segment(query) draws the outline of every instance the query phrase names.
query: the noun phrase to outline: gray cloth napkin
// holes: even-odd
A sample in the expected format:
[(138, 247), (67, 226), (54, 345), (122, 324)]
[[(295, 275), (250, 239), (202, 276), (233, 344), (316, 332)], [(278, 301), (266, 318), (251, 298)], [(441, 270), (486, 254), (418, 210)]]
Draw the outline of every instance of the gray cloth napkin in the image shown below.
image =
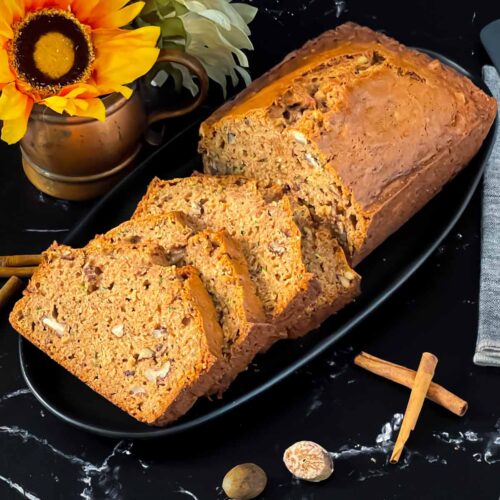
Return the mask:
[[(478, 337), (474, 359), (474, 364), (486, 366), (500, 366), (500, 135), (497, 134), (491, 155), (486, 167), (484, 178), (482, 229), (481, 264)], [(483, 78), (494, 96), (500, 101), (500, 78), (495, 68), (491, 66), (484, 66), (483, 71)]]

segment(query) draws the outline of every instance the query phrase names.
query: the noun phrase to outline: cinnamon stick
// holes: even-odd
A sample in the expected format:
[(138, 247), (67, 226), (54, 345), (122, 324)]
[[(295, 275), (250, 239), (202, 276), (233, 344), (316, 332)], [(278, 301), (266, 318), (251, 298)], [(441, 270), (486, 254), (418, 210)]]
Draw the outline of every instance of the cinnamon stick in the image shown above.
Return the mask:
[(31, 277), (37, 267), (0, 267), (0, 278), (8, 278), (12, 276), (23, 277)]
[[(408, 368), (379, 358), (371, 355), (365, 352), (362, 352), (353, 360), (356, 365), (382, 377), (412, 389), (414, 383), (416, 372)], [(428, 399), (459, 416), (464, 416), (468, 408), (468, 403), (439, 384), (432, 382), (426, 395)]]
[(408, 403), (397, 439), (389, 463), (394, 464), (398, 462), (405, 445), (412, 431), (414, 430), (434, 374), (436, 366), (438, 361), (437, 357), (430, 353), (424, 352), (421, 359), (416, 375)]
[(4, 285), (0, 290), (0, 311), (4, 307), (17, 292), (22, 289), (23, 283), (18, 277), (12, 276)]
[(22, 255), (4, 256), (0, 256), (0, 267), (14, 267), (33, 266), (38, 266), (41, 262), (42, 256), (39, 254), (35, 255)]

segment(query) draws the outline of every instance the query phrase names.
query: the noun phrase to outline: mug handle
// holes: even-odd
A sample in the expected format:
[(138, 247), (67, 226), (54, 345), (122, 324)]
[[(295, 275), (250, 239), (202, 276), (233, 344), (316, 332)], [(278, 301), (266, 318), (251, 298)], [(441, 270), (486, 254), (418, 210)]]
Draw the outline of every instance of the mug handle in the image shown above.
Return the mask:
[(194, 110), (203, 102), (207, 95), (209, 86), (209, 79), (206, 71), (200, 62), (194, 57), (180, 50), (172, 49), (162, 49), (156, 62), (172, 62), (180, 64), (189, 69), (199, 79), (199, 91), (197, 95), (191, 103), (182, 108), (176, 109), (161, 109), (151, 113), (148, 117), (147, 122), (148, 126), (165, 119), (181, 116), (186, 114)]

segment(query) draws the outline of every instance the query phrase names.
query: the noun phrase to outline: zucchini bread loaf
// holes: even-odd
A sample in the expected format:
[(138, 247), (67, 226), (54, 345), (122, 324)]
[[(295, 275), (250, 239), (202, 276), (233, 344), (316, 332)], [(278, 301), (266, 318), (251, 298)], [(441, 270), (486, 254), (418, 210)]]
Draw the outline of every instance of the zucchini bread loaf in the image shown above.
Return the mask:
[(197, 233), (181, 212), (170, 212), (163, 215), (135, 219), (124, 223), (90, 242), (87, 248), (103, 245), (130, 244), (153, 242), (161, 246), (169, 264), (180, 266), (191, 265), (197, 269), (204, 285), (213, 300), (223, 333), (222, 351), (224, 366), (221, 372), (221, 379), (215, 381), (209, 392), (220, 394), (225, 390), (239, 373), (246, 369), (256, 354), (268, 348), (279, 336), (274, 327), (266, 321), (266, 317), (261, 301), (257, 296), (255, 286), (251, 279), (246, 261), (236, 242), (223, 231), (204, 231)]
[(495, 117), (496, 102), (463, 76), (426, 55), (405, 47), (387, 36), (349, 22), (311, 41), (253, 83), (232, 101), (225, 104), (202, 124), (199, 149), (203, 156), (206, 173), (219, 175), (238, 174), (288, 186), (312, 211), (316, 219), (331, 226), (355, 265), (430, 200), (477, 152)]
[[(163, 181), (154, 179), (132, 218), (142, 218), (146, 215), (158, 215), (172, 210), (184, 212), (192, 224), (200, 230), (207, 228), (227, 231), (240, 246), (247, 260), (250, 274), (256, 285), (257, 292), (262, 301), (268, 318), (277, 328), (286, 330), (289, 336), (294, 337), (307, 333), (329, 309), (330, 314), (352, 300), (359, 292), (359, 277), (349, 266), (342, 250), (333, 237), (325, 231), (318, 233), (307, 209), (275, 187), (261, 189), (255, 180), (234, 176), (220, 177), (197, 175), (188, 178)], [(330, 244), (324, 245), (325, 238)]]
[(86, 384), (137, 419), (149, 424), (164, 425), (184, 414), (220, 377), (222, 349), (222, 332), (218, 323), (215, 309), (195, 269), (191, 267), (168, 266), (161, 248), (150, 244), (112, 246), (100, 245), (97, 252), (90, 249), (76, 250), (55, 244), (46, 252), (23, 297), (15, 306), (10, 316), (11, 325), (20, 333)]

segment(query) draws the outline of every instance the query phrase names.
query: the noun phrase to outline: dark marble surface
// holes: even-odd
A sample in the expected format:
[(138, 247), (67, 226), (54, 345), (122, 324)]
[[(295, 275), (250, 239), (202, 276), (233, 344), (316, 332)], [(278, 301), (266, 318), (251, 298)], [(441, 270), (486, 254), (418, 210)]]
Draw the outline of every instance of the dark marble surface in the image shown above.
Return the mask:
[[(0, 313), (0, 498), (57, 499), (224, 499), (219, 486), (226, 471), (237, 463), (252, 461), (261, 465), (269, 474), (269, 485), (262, 498), (307, 500), (367, 498), (496, 499), (500, 497), (500, 370), (475, 367), (471, 361), (476, 340), (479, 262), (480, 192), (476, 194), (459, 223), (434, 256), (390, 300), (339, 344), (266, 394), (212, 424), (172, 439), (150, 442), (117, 442), (86, 434), (64, 424), (43, 409), (24, 386), (17, 358), (17, 338), (7, 323), (7, 312)], [(306, 39), (349, 19), (386, 31), (407, 44), (438, 50), (477, 74), (486, 57), (477, 37), (481, 27), (500, 15), (500, 7), (490, 0), (466, 2), (420, 0), (409, 2), (306, 0), (259, 0), (252, 3), (262, 8), (252, 28), (256, 51), (251, 57), (253, 75), (258, 75)], [(1, 146), (0, 153), (0, 255), (41, 251), (54, 239), (61, 239), (91, 205), (60, 202), (41, 195), (22, 176), (17, 148)], [(415, 368), (422, 350), (434, 352), (440, 359), (435, 379), (470, 401), (470, 410), (462, 420), (431, 404), (426, 404), (419, 423), (400, 464), (391, 467), (386, 460), (409, 392), (353, 367), (353, 354), (361, 349)], [(293, 480), (280, 460), (286, 447), (300, 438), (316, 440), (335, 455), (335, 475), (323, 484), (305, 484)]]

